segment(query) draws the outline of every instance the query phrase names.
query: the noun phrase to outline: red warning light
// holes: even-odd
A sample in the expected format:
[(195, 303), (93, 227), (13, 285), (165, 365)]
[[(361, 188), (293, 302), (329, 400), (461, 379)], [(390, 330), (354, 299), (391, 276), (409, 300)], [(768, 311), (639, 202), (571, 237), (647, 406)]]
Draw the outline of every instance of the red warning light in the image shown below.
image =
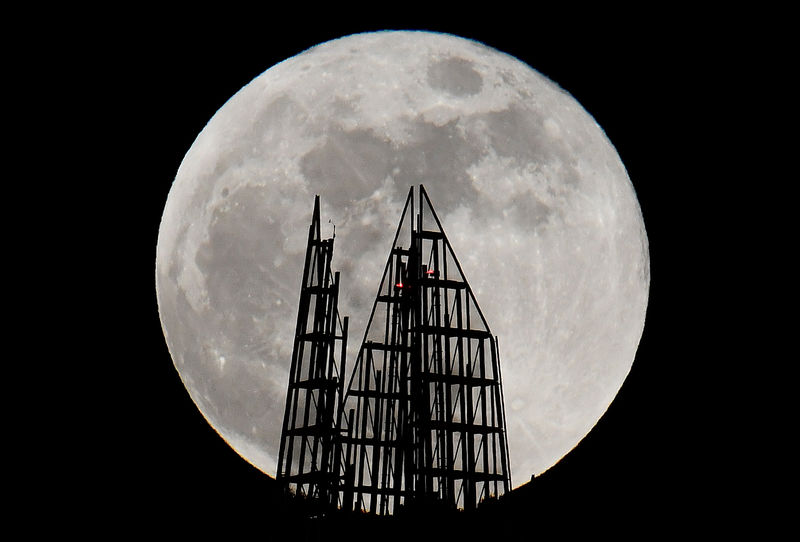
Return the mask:
[(430, 269), (426, 271), (426, 274), (434, 274), (434, 270)]
[(400, 282), (396, 284), (396, 287), (401, 288), (403, 287), (403, 283), (401, 282)]

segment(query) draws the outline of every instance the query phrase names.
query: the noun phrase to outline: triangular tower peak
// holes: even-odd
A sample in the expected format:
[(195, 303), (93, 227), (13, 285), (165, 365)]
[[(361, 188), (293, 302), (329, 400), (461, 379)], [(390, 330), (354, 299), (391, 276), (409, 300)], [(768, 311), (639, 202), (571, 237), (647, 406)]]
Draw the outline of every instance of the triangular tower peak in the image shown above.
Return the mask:
[[(344, 482), (343, 506), (381, 514), (394, 513), (401, 507), (437, 501), (454, 508), (473, 509), (484, 499), (510, 491), (510, 475), (498, 347), (427, 193), (421, 185), (416, 207), (413, 186), (409, 193), (341, 409), (350, 421), (344, 441), (344, 463), (350, 467), (352, 480)], [(403, 230), (408, 227), (407, 246), (403, 241)]]

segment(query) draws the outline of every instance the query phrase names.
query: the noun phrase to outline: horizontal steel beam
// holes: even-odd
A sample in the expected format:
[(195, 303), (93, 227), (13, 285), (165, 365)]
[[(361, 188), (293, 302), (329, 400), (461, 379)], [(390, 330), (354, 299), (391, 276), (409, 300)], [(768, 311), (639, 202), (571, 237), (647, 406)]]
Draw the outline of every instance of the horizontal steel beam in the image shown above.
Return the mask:
[(416, 329), (421, 333), (441, 335), (447, 337), (463, 337), (479, 339), (491, 339), (492, 337), (491, 332), (483, 330), (467, 329), (455, 328), (442, 326), (424, 325), (419, 325)]

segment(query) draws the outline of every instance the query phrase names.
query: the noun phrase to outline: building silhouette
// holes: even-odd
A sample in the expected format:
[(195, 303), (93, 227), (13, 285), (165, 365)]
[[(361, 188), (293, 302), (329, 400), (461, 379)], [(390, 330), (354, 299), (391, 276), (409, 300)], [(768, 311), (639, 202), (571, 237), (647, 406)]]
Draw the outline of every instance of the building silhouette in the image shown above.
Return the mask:
[(475, 510), (482, 501), (510, 492), (511, 484), (501, 372), (497, 339), (493, 336), (426, 192), (421, 184), (416, 201), (413, 186), (409, 191), (360, 348), (351, 372), (347, 374), (346, 353), (348, 319), (338, 314), (339, 273), (331, 272), (334, 239), (320, 239), (319, 199), (317, 195), (309, 233), (279, 453), (277, 479), (287, 491), (312, 499), (326, 510), (341, 509), (388, 515), (409, 509), (438, 506), (452, 509)]

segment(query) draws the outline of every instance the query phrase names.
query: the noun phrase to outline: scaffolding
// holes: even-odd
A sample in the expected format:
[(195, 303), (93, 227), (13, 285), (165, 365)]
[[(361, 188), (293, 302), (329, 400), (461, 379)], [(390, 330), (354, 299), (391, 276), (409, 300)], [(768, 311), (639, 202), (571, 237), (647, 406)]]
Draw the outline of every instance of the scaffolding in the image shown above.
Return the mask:
[[(472, 511), (484, 500), (510, 492), (511, 483), (502, 384), (497, 337), (493, 336), (423, 185), (415, 205), (414, 188), (410, 188), (364, 335), (346, 390), (339, 375), (345, 375), (347, 318), (340, 322), (338, 312), (338, 273), (329, 280), (333, 240), (319, 240), (319, 201), (317, 197), (309, 238), (280, 450), (278, 480), (333, 507), (384, 515), (397, 514), (400, 510), (433, 505)], [(340, 367), (334, 355), (337, 340), (341, 344)], [(402, 244), (401, 235), (408, 231), (408, 245)], [(311, 317), (313, 332), (306, 331)]]
[(337, 469), (335, 452), (337, 409), (343, 390), (345, 364), (348, 318), (341, 319), (338, 312), (339, 272), (331, 273), (334, 238), (321, 239), (319, 196), (316, 195), (312, 221), (309, 229), (299, 306), (279, 452), (277, 479), (289, 491), (329, 504), (336, 504)]

